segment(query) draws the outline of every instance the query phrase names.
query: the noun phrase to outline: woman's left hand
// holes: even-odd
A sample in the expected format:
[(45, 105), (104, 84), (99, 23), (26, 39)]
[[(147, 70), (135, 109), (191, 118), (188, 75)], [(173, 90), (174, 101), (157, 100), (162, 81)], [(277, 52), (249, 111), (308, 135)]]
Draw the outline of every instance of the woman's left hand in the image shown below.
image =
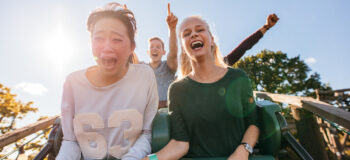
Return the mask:
[(239, 145), (236, 149), (233, 154), (232, 153), (228, 159), (229, 160), (248, 160), (249, 156), (249, 152), (245, 149), (243, 145)]

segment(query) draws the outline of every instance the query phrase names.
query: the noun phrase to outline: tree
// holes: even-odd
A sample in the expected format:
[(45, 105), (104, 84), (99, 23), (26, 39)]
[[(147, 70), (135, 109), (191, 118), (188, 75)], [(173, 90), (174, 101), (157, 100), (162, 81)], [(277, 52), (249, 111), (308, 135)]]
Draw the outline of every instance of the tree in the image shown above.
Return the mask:
[(233, 66), (236, 68), (240, 68), (246, 71), (249, 77), (252, 81), (252, 85), (254, 90), (283, 94), (291, 94), (307, 96), (315, 96), (315, 89), (331, 89), (328, 85), (321, 83), (320, 79), (320, 75), (317, 73), (308, 74), (311, 70), (307, 64), (297, 56), (292, 58), (288, 58), (286, 53), (279, 51), (276, 52), (268, 50), (264, 50), (254, 56), (248, 56), (238, 62)]
[[(34, 107), (30, 106), (34, 103), (32, 102), (23, 103), (20, 101), (15, 99), (16, 95), (11, 93), (11, 92), (10, 88), (3, 86), (5, 85), (0, 84), (0, 133), (1, 135), (14, 130), (16, 129), (16, 124), (17, 120), (22, 119), (29, 113), (33, 113), (38, 111), (38, 109)], [(24, 151), (30, 150), (35, 151), (39, 150), (42, 147), (40, 138), (38, 141), (38, 139), (24, 146)], [(15, 146), (18, 147), (25, 143), (27, 139), (21, 139), (15, 143)], [(40, 120), (48, 117), (41, 117), (37, 120)], [(49, 132), (46, 132), (44, 137), (47, 139), (47, 133)], [(0, 153), (2, 150), (2, 148), (0, 148)], [(28, 157), (32, 159), (32, 156)], [(0, 154), (1, 155), (0, 157), (4, 156)]]
[[(287, 94), (301, 96), (312, 96), (316, 98), (315, 90), (318, 89), (322, 90), (331, 89), (328, 84), (323, 84), (320, 80), (320, 75), (317, 73), (310, 73), (311, 69), (299, 56), (288, 58), (286, 53), (279, 51), (276, 52), (268, 50), (264, 50), (254, 56), (249, 56), (244, 58), (233, 66), (245, 70), (252, 82), (253, 89), (260, 91), (282, 94)], [(317, 157), (319, 159), (323, 159), (327, 156), (322, 147), (325, 147), (320, 133), (318, 133), (317, 124), (315, 119), (312, 113), (304, 110), (298, 112), (301, 116), (295, 122), (297, 129), (297, 136), (300, 140), (300, 142), (308, 151), (313, 157)], [(283, 114), (287, 119), (291, 118), (289, 113), (292, 109), (289, 107), (283, 107), (282, 110)], [(311, 146), (316, 144), (316, 146)]]

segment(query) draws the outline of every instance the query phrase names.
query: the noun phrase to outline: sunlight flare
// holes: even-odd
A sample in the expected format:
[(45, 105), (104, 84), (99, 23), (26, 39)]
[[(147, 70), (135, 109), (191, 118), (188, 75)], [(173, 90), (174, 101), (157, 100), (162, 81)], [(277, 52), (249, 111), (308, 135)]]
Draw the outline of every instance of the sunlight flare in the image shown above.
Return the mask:
[(47, 37), (45, 43), (44, 41), (45, 53), (45, 57), (49, 60), (50, 64), (55, 70), (56, 72), (61, 73), (64, 71), (65, 66), (69, 65), (73, 58), (74, 48), (74, 44), (71, 38), (63, 28), (62, 25), (58, 25), (58, 26), (52, 33), (49, 37)]

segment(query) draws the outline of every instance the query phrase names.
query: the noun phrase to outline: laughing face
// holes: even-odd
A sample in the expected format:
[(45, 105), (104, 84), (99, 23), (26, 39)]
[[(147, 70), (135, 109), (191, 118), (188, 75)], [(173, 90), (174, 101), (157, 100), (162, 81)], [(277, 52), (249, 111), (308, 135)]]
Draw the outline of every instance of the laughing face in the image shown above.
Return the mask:
[(213, 38), (210, 33), (209, 30), (208, 26), (204, 21), (197, 17), (190, 17), (185, 20), (182, 24), (180, 28), (180, 34), (181, 44), (183, 48), (188, 55), (193, 58), (197, 58), (202, 56), (209, 55), (208, 53), (211, 53), (211, 47), (213, 44)]
[(149, 46), (148, 51), (147, 51), (150, 57), (152, 62), (156, 62), (161, 61), (162, 56), (166, 53), (165, 52), (162, 42), (156, 39), (154, 39), (149, 42)]
[(130, 54), (134, 51), (134, 47), (131, 43), (128, 34), (127, 29), (123, 23), (120, 20), (111, 18), (104, 18), (97, 21), (93, 28), (92, 35), (91, 34), (92, 48), (93, 54), (101, 71), (112, 74), (119, 72), (128, 68), (127, 65)]

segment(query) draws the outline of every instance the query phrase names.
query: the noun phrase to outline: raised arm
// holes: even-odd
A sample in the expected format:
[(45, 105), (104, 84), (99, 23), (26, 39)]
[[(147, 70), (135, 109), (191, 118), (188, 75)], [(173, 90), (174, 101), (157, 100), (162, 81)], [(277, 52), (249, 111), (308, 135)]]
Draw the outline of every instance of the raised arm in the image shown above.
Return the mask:
[(170, 10), (170, 3), (168, 3), (168, 15), (166, 19), (168, 25), (169, 31), (169, 52), (167, 56), (167, 64), (170, 69), (174, 72), (176, 72), (178, 64), (177, 59), (177, 54), (178, 50), (176, 32), (176, 27), (178, 20), (178, 19)]
[(279, 19), (276, 14), (271, 14), (267, 17), (266, 24), (254, 33), (241, 42), (241, 43), (226, 56), (224, 57), (224, 61), (227, 65), (231, 66), (237, 62), (245, 53), (245, 52), (253, 47), (263, 36), (267, 30), (268, 30), (276, 24)]

